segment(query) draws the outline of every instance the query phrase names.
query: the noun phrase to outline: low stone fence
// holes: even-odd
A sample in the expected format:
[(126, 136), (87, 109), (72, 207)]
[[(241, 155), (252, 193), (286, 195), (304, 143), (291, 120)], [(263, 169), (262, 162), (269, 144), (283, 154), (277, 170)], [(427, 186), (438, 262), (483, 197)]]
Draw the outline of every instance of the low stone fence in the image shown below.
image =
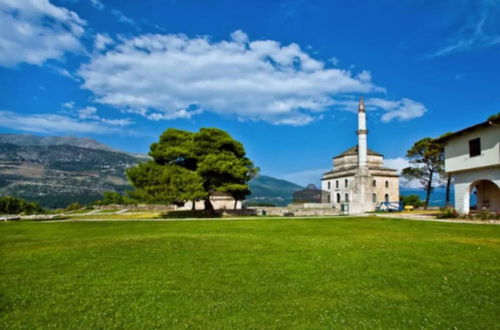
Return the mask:
[(127, 205), (112, 204), (108, 205), (96, 206), (94, 208), (98, 210), (103, 210), (122, 209), (126, 209), (130, 211), (140, 211), (144, 210), (151, 211), (151, 210), (156, 211), (170, 211), (175, 210), (175, 206), (173, 205), (161, 205), (147, 204)]
[(337, 210), (332, 208), (328, 208), (320, 207), (322, 208), (302, 207), (298, 207), (289, 206), (285, 207), (249, 207), (248, 209), (255, 211), (257, 215), (270, 216), (328, 216), (338, 215), (341, 213)]

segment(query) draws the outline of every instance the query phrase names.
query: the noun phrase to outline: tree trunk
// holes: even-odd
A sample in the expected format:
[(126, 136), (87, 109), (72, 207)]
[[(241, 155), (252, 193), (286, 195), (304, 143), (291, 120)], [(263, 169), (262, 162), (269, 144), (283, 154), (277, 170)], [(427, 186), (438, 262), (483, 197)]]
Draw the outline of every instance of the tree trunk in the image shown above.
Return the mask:
[(237, 205), (238, 201), (239, 200), (235, 199), (234, 208), (235, 211), (237, 209)]
[(450, 194), (451, 180), (451, 176), (449, 173), (448, 175), (446, 189), (446, 195), (445, 202), (445, 206), (448, 207), (450, 203)]
[(196, 209), (196, 203), (195, 205), (196, 201), (194, 199), (192, 202), (192, 211), (195, 211)]
[(432, 188), (432, 182), (434, 171), (430, 171), (429, 174), (429, 178), (426, 189), (426, 198), (425, 202), (424, 209), (427, 210), (429, 204), (430, 196)]
[(204, 200), (205, 208), (205, 210), (210, 212), (211, 213), (215, 213), (215, 211), (211, 202), (209, 198), (208, 198)]

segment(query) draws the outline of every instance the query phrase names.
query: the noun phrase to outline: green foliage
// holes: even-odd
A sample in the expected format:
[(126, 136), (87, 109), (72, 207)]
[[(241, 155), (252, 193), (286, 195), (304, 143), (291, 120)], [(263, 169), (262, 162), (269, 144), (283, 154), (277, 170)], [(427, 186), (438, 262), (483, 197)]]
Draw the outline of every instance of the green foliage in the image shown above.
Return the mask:
[(209, 195), (214, 192), (226, 192), (237, 200), (242, 200), (249, 194), (248, 181), (254, 177), (258, 171), (253, 164), (245, 155), (245, 151), (241, 143), (235, 140), (225, 131), (214, 128), (203, 128), (198, 132), (190, 132), (171, 128), (166, 130), (160, 137), (158, 142), (152, 144), (149, 155), (154, 159), (127, 170), (128, 177), (137, 190), (130, 195), (151, 202), (175, 203), (182, 204), (186, 201), (204, 200), (210, 209)]
[(32, 202), (28, 202), (19, 198), (14, 197), (10, 196), (0, 196), (0, 214), (31, 214), (44, 213), (45, 211), (38, 203)]
[(441, 209), (439, 214), (437, 216), (438, 219), (444, 219), (457, 218), (461, 215), (453, 208), (447, 207), (442, 209)]
[(402, 175), (409, 180), (417, 179), (425, 187), (426, 192), (425, 209), (428, 206), (431, 192), (433, 188), (432, 185), (435, 174), (443, 172), (444, 158), (443, 146), (434, 139), (427, 137), (418, 141), (407, 151), (406, 156), (413, 165), (402, 170)]
[(495, 121), (500, 119), (500, 112), (495, 114), (494, 114), (488, 117), (488, 120), (491, 121)]
[(187, 200), (196, 200), (206, 197), (206, 193), (203, 189), (203, 183), (200, 177), (194, 172), (186, 169), (178, 165), (161, 165), (152, 161), (148, 161), (128, 170), (128, 174), (131, 181), (138, 191), (133, 196), (144, 199), (146, 202), (157, 203), (164, 203), (168, 204), (173, 203), (183, 204)]
[(68, 212), (73, 211), (74, 211), (85, 208), (85, 206), (77, 202), (75, 202), (70, 204), (64, 209), (64, 210)]
[(469, 214), (469, 218), (473, 220), (481, 220), (485, 221), (486, 220), (500, 220), (500, 213), (496, 213), (488, 210), (481, 210), (481, 211), (477, 213), (473, 213)]
[(377, 217), (336, 219), (296, 219), (233, 221), (118, 221), (40, 223), (26, 222), (0, 224), (1, 266), (0, 278), (1, 306), (0, 329), (360, 329), (496, 329), (500, 323), (499, 303), (500, 277), (500, 227), (495, 225), (478, 225), (381, 219)]
[(137, 201), (136, 201), (132, 198), (115, 191), (108, 191), (103, 193), (103, 197), (101, 200), (94, 202), (94, 205), (128, 205), (137, 204)]
[(408, 195), (406, 196), (400, 196), (400, 201), (402, 202), (403, 206), (411, 205), (415, 207), (419, 207), (423, 205), (423, 203), (418, 195)]

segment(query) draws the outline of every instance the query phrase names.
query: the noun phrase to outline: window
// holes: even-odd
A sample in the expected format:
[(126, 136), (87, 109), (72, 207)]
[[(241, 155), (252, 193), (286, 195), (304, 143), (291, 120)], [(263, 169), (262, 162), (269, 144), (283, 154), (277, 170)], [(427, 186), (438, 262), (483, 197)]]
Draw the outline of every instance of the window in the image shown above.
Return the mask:
[(347, 189), (348, 185), (348, 181), (349, 180), (345, 179), (345, 186)]
[(349, 202), (349, 196), (346, 192), (345, 197), (345, 201), (346, 203)]
[(377, 201), (377, 196), (374, 192), (372, 195), (372, 200), (375, 204)]
[(336, 187), (338, 190), (339, 186), (339, 182), (340, 181), (336, 180)]
[(469, 140), (469, 156), (472, 157), (479, 156), (481, 153), (481, 147), (480, 138), (475, 138), (477, 139)]
[(326, 189), (330, 190), (331, 188), (331, 183), (329, 180), (327, 186), (328, 184), (328, 188)]
[(384, 198), (385, 200), (385, 202), (389, 202), (389, 194), (385, 194)]
[(337, 197), (336, 200), (337, 198), (337, 203), (340, 203), (341, 201), (341, 197), (339, 193), (337, 193)]
[(329, 193), (327, 196), (327, 203), (331, 203), (331, 197)]
[(374, 187), (376, 187), (376, 180), (373, 180), (372, 185)]
[(385, 181), (385, 187), (388, 188), (389, 186), (389, 181)]

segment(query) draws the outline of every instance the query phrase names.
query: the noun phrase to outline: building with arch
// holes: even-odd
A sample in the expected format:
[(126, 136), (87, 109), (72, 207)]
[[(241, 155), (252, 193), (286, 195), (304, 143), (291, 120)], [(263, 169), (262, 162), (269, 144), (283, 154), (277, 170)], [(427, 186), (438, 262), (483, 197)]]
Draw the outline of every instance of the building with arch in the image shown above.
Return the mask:
[(356, 131), (358, 138), (358, 144), (350, 148), (339, 155), (333, 158), (333, 170), (323, 174), (322, 181), (322, 190), (328, 191), (331, 197), (329, 202), (336, 208), (341, 209), (341, 206), (347, 204), (350, 213), (359, 213), (373, 211), (379, 207), (388, 208), (399, 208), (399, 177), (397, 170), (384, 167), (384, 160), (383, 155), (367, 148), (367, 137), (368, 131), (366, 127), (366, 114), (363, 99), (360, 99), (358, 110), (358, 130)]
[(461, 130), (437, 140), (445, 144), (445, 171), (451, 175), (454, 181), (455, 199), (455, 207), (458, 212), (465, 214), (469, 213), (470, 209), (470, 194), (476, 190), (477, 210), (489, 210), (495, 212), (500, 212), (500, 118), (495, 118)]

